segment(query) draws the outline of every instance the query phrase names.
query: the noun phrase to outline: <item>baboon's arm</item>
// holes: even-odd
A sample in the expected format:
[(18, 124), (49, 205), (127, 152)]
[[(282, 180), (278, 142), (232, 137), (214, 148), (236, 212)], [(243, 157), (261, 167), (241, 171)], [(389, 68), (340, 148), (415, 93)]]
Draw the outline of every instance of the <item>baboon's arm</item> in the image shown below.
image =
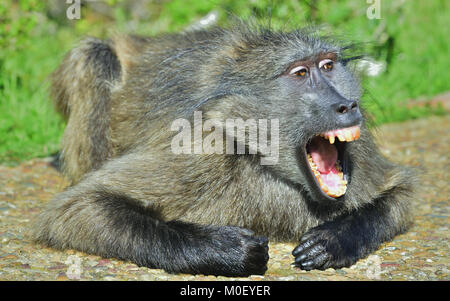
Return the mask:
[[(34, 225), (34, 239), (39, 242), (58, 249), (70, 248), (106, 257), (113, 257), (131, 261), (141, 266), (160, 268), (172, 273), (182, 273), (245, 276), (252, 274), (263, 274), (267, 268), (268, 250), (266, 238), (253, 236), (253, 232), (239, 227), (201, 225), (176, 221), (165, 222), (159, 216), (158, 211), (144, 204), (151, 203), (151, 200), (139, 200), (132, 197), (118, 185), (114, 190), (110, 187), (117, 179), (117, 172), (121, 172), (120, 166), (114, 165), (114, 173), (108, 174), (105, 170), (108, 165), (90, 174), (78, 184), (59, 194), (38, 217)], [(128, 178), (127, 184), (137, 183), (143, 179), (134, 179), (128, 175), (122, 175)], [(118, 165), (136, 165), (125, 161)]]
[(305, 270), (348, 267), (355, 263), (358, 259), (364, 258), (379, 247), (381, 243), (391, 240), (396, 235), (406, 231), (411, 222), (410, 205), (410, 196), (406, 195), (401, 186), (399, 186), (383, 193), (379, 198), (359, 209), (340, 216), (334, 220), (330, 221), (311, 229), (301, 237), (299, 245), (294, 249), (293, 254), (295, 258), (295, 265)]

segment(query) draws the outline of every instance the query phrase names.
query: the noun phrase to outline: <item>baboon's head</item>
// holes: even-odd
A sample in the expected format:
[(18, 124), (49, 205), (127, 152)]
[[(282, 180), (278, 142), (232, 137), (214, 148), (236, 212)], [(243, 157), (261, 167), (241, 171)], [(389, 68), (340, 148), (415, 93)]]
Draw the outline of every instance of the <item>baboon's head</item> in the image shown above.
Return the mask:
[(361, 93), (359, 82), (346, 67), (348, 57), (343, 55), (343, 47), (337, 46), (306, 31), (299, 31), (284, 33), (261, 30), (251, 31), (241, 31), (234, 35), (230, 34), (229, 42), (220, 53), (223, 64), (216, 70), (218, 82), (216, 90), (228, 91), (228, 96), (222, 99), (222, 108), (227, 111), (227, 116), (237, 116), (244, 119), (279, 119), (280, 135), (280, 158), (278, 164), (268, 167), (280, 177), (304, 188), (311, 196), (313, 200), (335, 201), (344, 197), (351, 180), (351, 164), (352, 158), (347, 149), (348, 144), (359, 138), (362, 119), (359, 104)]

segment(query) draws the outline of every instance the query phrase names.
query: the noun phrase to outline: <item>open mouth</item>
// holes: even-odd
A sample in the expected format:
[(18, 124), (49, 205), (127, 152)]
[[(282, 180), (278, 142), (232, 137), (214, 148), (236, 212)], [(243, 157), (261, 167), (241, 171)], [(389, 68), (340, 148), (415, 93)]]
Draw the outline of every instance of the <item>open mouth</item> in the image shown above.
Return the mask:
[(306, 154), (310, 169), (316, 181), (322, 192), (330, 197), (335, 198), (342, 196), (346, 193), (348, 181), (347, 165), (345, 153), (346, 143), (351, 142), (358, 139), (360, 135), (360, 126), (356, 125), (351, 127), (329, 131), (315, 135), (306, 146)]

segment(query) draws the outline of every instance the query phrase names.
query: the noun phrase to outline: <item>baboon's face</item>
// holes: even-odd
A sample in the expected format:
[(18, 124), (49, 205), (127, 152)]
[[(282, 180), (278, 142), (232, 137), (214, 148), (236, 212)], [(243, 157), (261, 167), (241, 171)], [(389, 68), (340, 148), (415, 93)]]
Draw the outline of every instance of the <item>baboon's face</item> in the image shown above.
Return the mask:
[[(315, 200), (335, 200), (346, 195), (347, 185), (351, 180), (350, 168), (351, 164), (351, 157), (346, 150), (347, 144), (359, 138), (362, 116), (359, 108), (360, 90), (359, 83), (349, 71), (339, 57), (338, 51), (320, 49), (314, 52), (309, 46), (309, 53), (295, 56), (284, 49), (279, 49), (278, 55), (271, 55), (269, 60), (264, 56), (254, 57), (253, 63), (259, 60), (261, 65), (266, 66), (266, 70), (257, 71), (255, 77), (259, 73), (263, 79), (264, 86), (254, 85), (247, 90), (253, 90), (258, 99), (258, 112), (263, 111), (267, 118), (280, 118), (280, 164), (276, 167), (277, 171), (294, 182), (302, 184), (311, 194)], [(271, 73), (274, 69), (269, 66), (284, 66)], [(287, 61), (288, 56), (294, 59)], [(264, 94), (257, 93), (262, 90)]]
[(303, 131), (298, 142), (297, 151), (299, 166), (309, 185), (309, 191), (316, 195), (316, 199), (327, 198), (339, 198), (345, 194), (350, 177), (349, 161), (351, 160), (346, 151), (346, 145), (359, 138), (362, 118), (359, 108), (359, 88), (353, 78), (339, 61), (336, 53), (330, 52), (321, 52), (308, 58), (292, 62), (282, 75), (278, 78), (279, 86), (283, 96), (289, 101), (289, 106), (293, 107), (298, 106), (302, 110), (297, 110), (296, 123)]

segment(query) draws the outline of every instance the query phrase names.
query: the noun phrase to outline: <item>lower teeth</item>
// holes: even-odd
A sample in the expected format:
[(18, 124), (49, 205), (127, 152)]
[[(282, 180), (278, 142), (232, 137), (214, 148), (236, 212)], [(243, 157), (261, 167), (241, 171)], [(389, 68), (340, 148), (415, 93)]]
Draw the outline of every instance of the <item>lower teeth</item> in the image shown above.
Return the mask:
[(336, 168), (339, 172), (338, 174), (341, 180), (341, 184), (340, 187), (335, 190), (330, 190), (329, 187), (324, 184), (319, 171), (318, 170), (317, 165), (314, 163), (310, 154), (307, 154), (307, 158), (312, 171), (316, 178), (322, 190), (328, 195), (332, 197), (338, 197), (344, 195), (346, 191), (347, 186), (347, 182), (344, 178), (340, 164), (339, 160), (336, 161)]

